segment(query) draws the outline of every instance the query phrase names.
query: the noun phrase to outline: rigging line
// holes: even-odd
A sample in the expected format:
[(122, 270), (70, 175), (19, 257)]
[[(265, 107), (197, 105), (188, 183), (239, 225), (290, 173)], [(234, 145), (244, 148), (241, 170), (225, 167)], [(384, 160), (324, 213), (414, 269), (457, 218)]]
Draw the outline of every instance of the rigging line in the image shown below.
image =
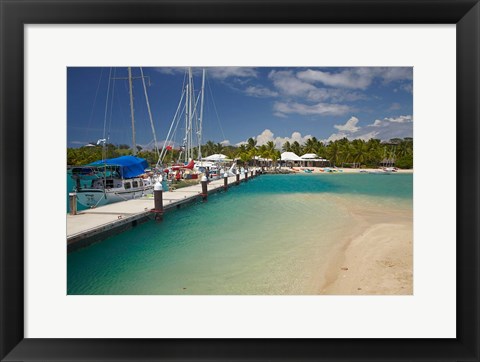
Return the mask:
[(222, 133), (223, 139), (226, 140), (225, 134), (224, 134), (223, 130), (219, 117), (216, 105), (214, 100), (212, 91), (210, 86), (210, 82), (207, 83), (210, 92), (214, 108), (217, 118), (218, 123), (221, 131)]
[(163, 160), (167, 142), (169, 141), (171, 132), (179, 111), (182, 104), (183, 99), (184, 95), (183, 86), (182, 89), (182, 93), (180, 101), (177, 107), (177, 109), (173, 119), (169, 130), (167, 134), (167, 136), (163, 144), (162, 150), (161, 152), (156, 166), (158, 167), (159, 163), (164, 161)]
[(101, 67), (101, 71), (96, 90), (94, 100), (90, 114), (87, 131), (87, 137), (89, 137), (89, 132), (93, 115), (94, 110), (98, 94), (100, 86), (103, 73), (104, 67)]
[[(159, 164), (162, 163), (166, 155), (165, 149), (166, 149), (167, 142), (169, 142), (170, 138), (170, 133), (174, 123), (183, 100), (183, 98), (185, 94), (185, 89), (186, 77), (187, 73), (185, 71), (183, 80), (181, 98), (179, 103), (174, 117), (173, 117), (171, 125), (168, 133), (163, 145), (162, 150), (157, 162), (156, 167), (158, 168)], [(175, 130), (173, 134), (174, 136), (177, 128), (175, 126)], [(183, 111), (182, 109), (182, 113), (183, 115)]]
[(108, 104), (110, 92), (111, 77), (112, 73), (112, 68), (110, 68), (109, 75), (109, 80), (108, 84), (106, 101), (105, 106), (104, 122), (103, 137), (103, 142), (102, 159), (105, 159), (106, 157), (106, 153), (105, 155), (106, 149), (106, 128), (107, 118)]
[(197, 97), (193, 111), (193, 116), (192, 116), (194, 120), (193, 129), (195, 132), (197, 144), (197, 146), (200, 145), (200, 128), (199, 123), (200, 121), (198, 115), (197, 107), (200, 100), (201, 93), (199, 93)]
[(154, 144), (156, 154), (158, 158), (159, 154), (158, 145), (156, 136), (155, 129), (151, 112), (148, 96), (146, 88), (145, 80), (142, 67), (140, 67), (141, 76), (145, 95), (147, 106), (150, 122), (154, 139), (155, 145)]
[(115, 67), (113, 72), (112, 87), (112, 94), (110, 106), (110, 116), (108, 129), (107, 138), (107, 143), (110, 139), (110, 134), (112, 118), (113, 111), (113, 107), (115, 90), (115, 81), (116, 69)]
[[(181, 113), (178, 118), (177, 121), (175, 128), (172, 135), (172, 140), (176, 135), (177, 129), (183, 117), (183, 115), (186, 110), (186, 104), (185, 104), (182, 109)], [(166, 152), (164, 155), (165, 158), (166, 154)], [(179, 155), (179, 159), (181, 158)], [(163, 162), (163, 159), (162, 160)]]
[(104, 120), (103, 137), (105, 140), (106, 136), (106, 124), (107, 120), (108, 104), (110, 92), (111, 76), (112, 72), (112, 68), (110, 68), (109, 74), (109, 78), (107, 92), (105, 107)]

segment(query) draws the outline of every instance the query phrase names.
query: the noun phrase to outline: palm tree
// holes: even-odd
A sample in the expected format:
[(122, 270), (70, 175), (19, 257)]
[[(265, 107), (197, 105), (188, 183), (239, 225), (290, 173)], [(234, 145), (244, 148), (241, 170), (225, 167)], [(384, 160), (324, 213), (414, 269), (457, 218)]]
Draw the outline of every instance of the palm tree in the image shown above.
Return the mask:
[(353, 163), (357, 163), (360, 164), (364, 163), (367, 158), (367, 154), (368, 150), (366, 142), (364, 140), (356, 139), (351, 142), (350, 151)]
[(224, 146), (220, 143), (218, 143), (214, 145), (214, 153), (219, 154), (221, 154), (223, 152)]
[(204, 148), (205, 147), (204, 151), (204, 155), (207, 156), (211, 155), (215, 153), (215, 143), (211, 141), (209, 141), (205, 144)]
[(314, 136), (313, 138), (309, 138), (305, 143), (303, 147), (303, 152), (306, 153), (316, 153), (317, 143), (318, 142)]
[(315, 147), (315, 152), (319, 157), (326, 158), (327, 153), (326, 151), (327, 149), (324, 143), (319, 141), (317, 141), (316, 148)]
[(255, 139), (251, 138), (250, 137), (247, 141), (247, 143), (246, 147), (249, 153), (250, 157), (250, 158), (254, 160), (254, 165), (256, 168), (257, 159), (256, 161), (257, 151), (257, 147), (256, 149), (257, 142)]
[(282, 149), (285, 152), (289, 152), (293, 151), (291, 149), (291, 145), (289, 141), (287, 141), (283, 144)]
[(250, 156), (248, 151), (247, 148), (246, 144), (243, 144), (239, 146), (237, 150), (236, 157), (237, 157), (242, 161), (244, 165), (250, 160)]
[(340, 147), (340, 143), (337, 141), (333, 141), (328, 145), (327, 152), (328, 159), (333, 163), (333, 167), (334, 165), (335, 167), (338, 162), (341, 151)]
[(247, 149), (250, 150), (254, 148), (256, 148), (257, 143), (256, 139), (250, 138), (247, 141)]
[(301, 153), (301, 148), (300, 144), (296, 141), (294, 141), (291, 146), (291, 152), (293, 152), (298, 155), (302, 154)]
[(277, 149), (276, 151), (275, 143), (272, 141), (268, 141), (266, 145), (265, 154), (266, 157), (271, 159), (272, 161), (272, 165), (275, 165), (276, 161), (279, 159), (280, 155), (279, 151)]

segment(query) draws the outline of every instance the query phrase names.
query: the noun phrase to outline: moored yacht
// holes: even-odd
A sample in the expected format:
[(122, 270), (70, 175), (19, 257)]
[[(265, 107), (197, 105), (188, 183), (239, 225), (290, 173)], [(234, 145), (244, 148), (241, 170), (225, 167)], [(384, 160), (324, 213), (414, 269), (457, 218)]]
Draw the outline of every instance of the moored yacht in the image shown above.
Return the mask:
[(133, 156), (123, 156), (121, 157), (97, 161), (81, 167), (74, 167), (72, 170), (72, 177), (76, 183), (75, 189), (78, 202), (87, 207), (95, 207), (112, 203), (138, 198), (153, 193), (153, 184), (154, 186), (153, 174), (145, 172), (148, 167), (147, 160)]

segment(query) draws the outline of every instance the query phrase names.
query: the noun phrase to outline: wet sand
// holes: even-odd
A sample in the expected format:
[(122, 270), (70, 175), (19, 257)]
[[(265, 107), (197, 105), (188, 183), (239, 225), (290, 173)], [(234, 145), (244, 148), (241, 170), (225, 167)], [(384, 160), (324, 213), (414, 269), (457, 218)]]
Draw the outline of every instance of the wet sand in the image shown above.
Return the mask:
[(387, 210), (365, 208), (350, 206), (351, 215), (357, 220), (356, 224), (350, 236), (340, 248), (333, 251), (325, 272), (324, 283), (320, 289), (320, 294), (339, 295), (413, 295), (413, 214), (411, 210), (394, 211), (394, 215)]

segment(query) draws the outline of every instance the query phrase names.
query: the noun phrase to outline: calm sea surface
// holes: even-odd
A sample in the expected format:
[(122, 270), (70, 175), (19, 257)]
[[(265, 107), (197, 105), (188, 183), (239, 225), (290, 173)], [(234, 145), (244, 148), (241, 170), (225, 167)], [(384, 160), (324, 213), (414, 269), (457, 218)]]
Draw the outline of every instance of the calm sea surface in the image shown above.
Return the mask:
[[(67, 294), (164, 294), (168, 295), (285, 294), (316, 294), (320, 286), (319, 269), (327, 263), (332, 250), (343, 242), (356, 221), (348, 211), (348, 204), (367, 212), (378, 210), (394, 219), (398, 213), (411, 212), (413, 205), (412, 194), (413, 174), (376, 175), (372, 174), (297, 174), (293, 175), (263, 175), (239, 186), (230, 188), (228, 192), (211, 195), (207, 203), (199, 203), (165, 214), (163, 223), (148, 222), (126, 232), (67, 255)], [(68, 186), (73, 186), (69, 179)]]

